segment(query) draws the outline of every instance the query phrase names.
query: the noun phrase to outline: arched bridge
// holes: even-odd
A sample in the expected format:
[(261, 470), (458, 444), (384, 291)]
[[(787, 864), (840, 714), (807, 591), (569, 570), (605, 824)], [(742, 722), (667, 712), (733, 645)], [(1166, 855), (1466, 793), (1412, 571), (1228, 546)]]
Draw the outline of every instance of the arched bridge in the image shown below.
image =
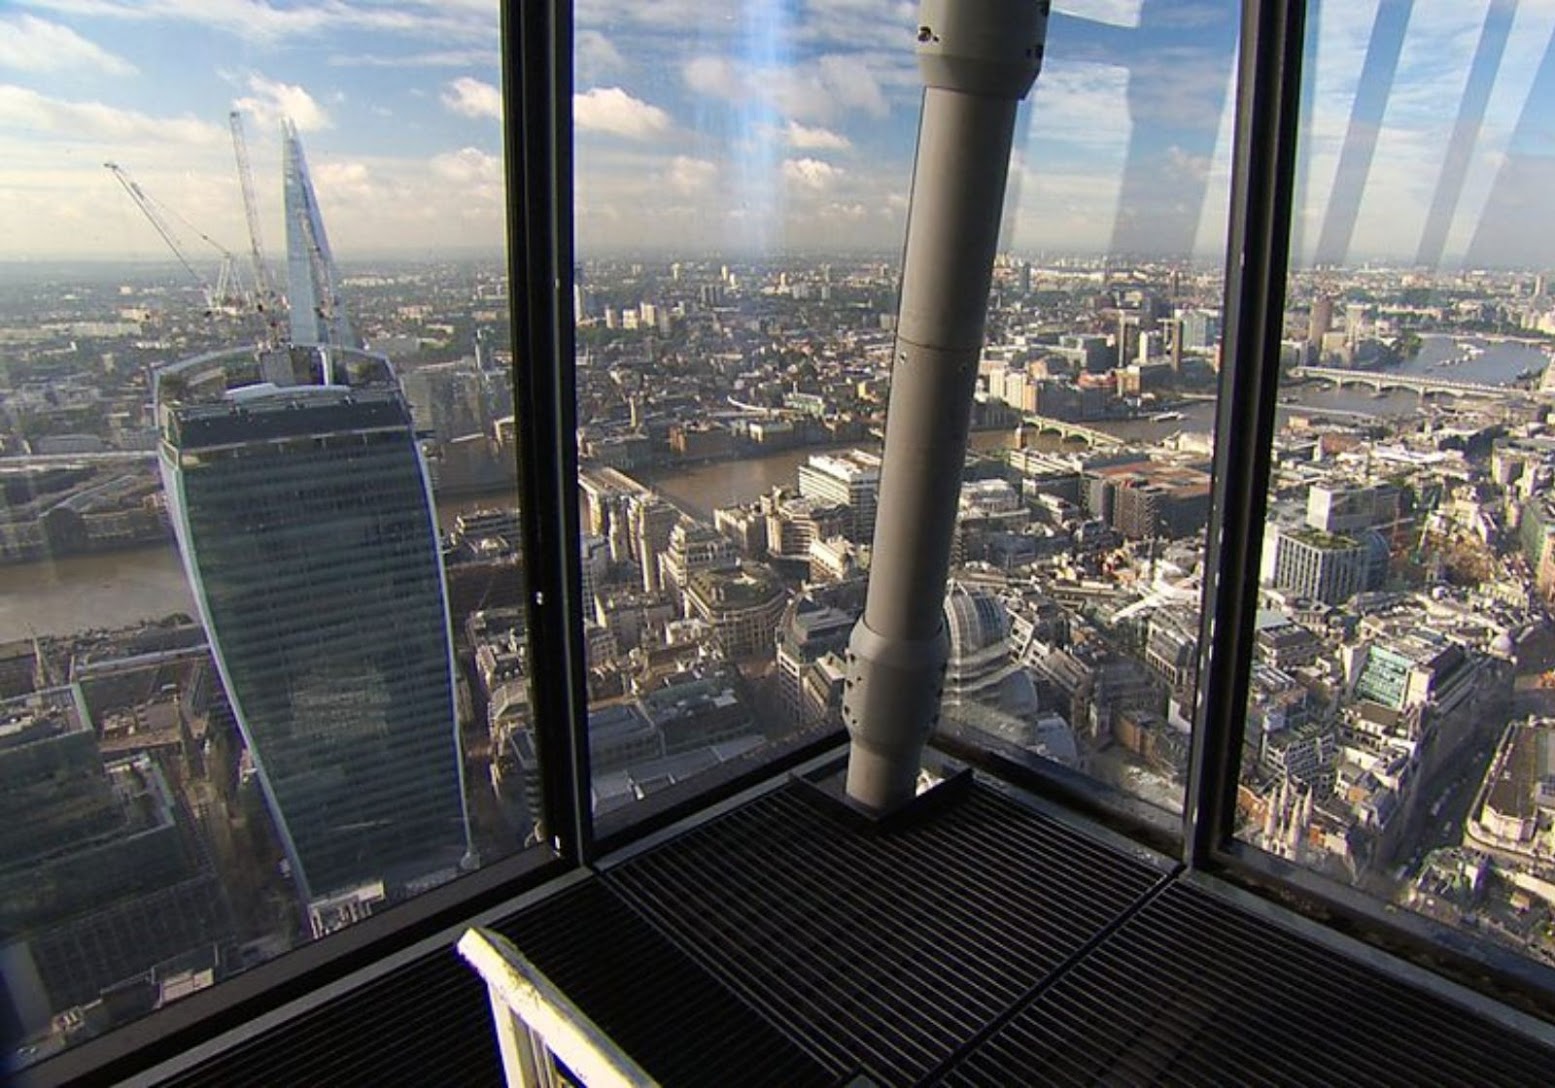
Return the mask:
[(1034, 429), (1040, 432), (1054, 432), (1065, 438), (1081, 438), (1094, 448), (1125, 445), (1124, 441), (1113, 435), (1080, 424), (1039, 415), (1025, 415), (1022, 421), (1021, 427)]
[(1448, 395), (1500, 398), (1528, 395), (1528, 391), (1519, 388), (1485, 383), (1426, 378), (1389, 371), (1376, 371), (1318, 367), (1298, 366), (1290, 371), (1291, 378), (1308, 378), (1331, 382), (1338, 386), (1351, 385), (1367, 386), (1378, 392), (1390, 389), (1411, 390), (1421, 394), (1438, 393)]

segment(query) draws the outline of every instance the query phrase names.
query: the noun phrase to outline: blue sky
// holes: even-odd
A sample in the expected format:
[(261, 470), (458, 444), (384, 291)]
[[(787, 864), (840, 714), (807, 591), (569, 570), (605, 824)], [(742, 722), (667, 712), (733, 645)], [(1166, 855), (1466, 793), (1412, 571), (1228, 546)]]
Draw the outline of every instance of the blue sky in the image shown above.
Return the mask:
[[(0, 257), (161, 257), (162, 245), (100, 164), (119, 161), (150, 193), (235, 251), (247, 244), (225, 117), (235, 107), (244, 114), (269, 250), (281, 242), (278, 117), (288, 114), (301, 128), (336, 252), (342, 258), (494, 248), (502, 230), (496, 0), (311, 0), (13, 0), (0, 6)], [(909, 0), (578, 0), (577, 113), (579, 251), (896, 250), (901, 238), (920, 90), (910, 50), (917, 5)], [(1554, 110), (1537, 108), (1555, 89), (1555, 0), (1357, 0), (1318, 6), (1297, 252), (1313, 250), (1330, 210), (1345, 141), (1371, 147), (1346, 250), (1350, 259), (1415, 256), (1432, 203), (1441, 206), (1443, 166), (1487, 13), (1494, 2), (1505, 47), (1475, 81), (1485, 116), (1459, 148), (1461, 183), (1450, 187), (1443, 264), (1541, 253), (1555, 241), (1547, 210)], [(1044, 71), (1020, 122), (1005, 235), (1011, 248), (1029, 252), (1156, 252), (1218, 256), (1224, 244), (1236, 11), (1234, 0), (1064, 0), (1056, 5)], [(1368, 49), (1389, 26), (1397, 42), (1367, 63)]]

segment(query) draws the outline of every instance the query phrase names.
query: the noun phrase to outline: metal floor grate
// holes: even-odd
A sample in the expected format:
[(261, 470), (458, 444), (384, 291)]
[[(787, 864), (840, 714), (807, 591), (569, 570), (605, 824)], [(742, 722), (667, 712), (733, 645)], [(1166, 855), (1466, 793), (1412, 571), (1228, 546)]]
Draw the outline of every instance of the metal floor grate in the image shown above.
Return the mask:
[(627, 1054), (662, 1084), (724, 1088), (729, 1085), (801, 1088), (838, 1084), (843, 1070), (828, 1070), (730, 993), (718, 981), (682, 953), (599, 880), (588, 880), (495, 927)]
[(921, 824), (890, 833), (862, 834), (849, 822), (815, 809), (791, 785), (611, 870), (604, 878), (706, 967), (834, 1069), (859, 1068), (881, 1085), (914, 1083), (938, 1066), (1113, 922), (1164, 876), (1163, 871), (1095, 842), (988, 790), (979, 790)]
[(332, 1088), (379, 1088), (386, 1085), (451, 1085), (500, 1088), (503, 1080), (485, 987), (450, 949), (419, 959), (278, 1026), (234, 1046), (162, 1082), (180, 1088), (271, 1088), (278, 1085), (328, 1085)]
[(1458, 1084), (1526, 1086), (1555, 1084), (1555, 1055), (1537, 1044), (1263, 920), (1198, 889), (1178, 882), (1145, 907), (957, 1066), (941, 1083), (957, 1086), (1007, 1085), (1012, 1083), (1165, 1085)]
[[(537, 903), (491, 927), (504, 934), (624, 1049), (666, 1085), (844, 1084), (861, 1071), (877, 1085), (1470, 1084), (1555, 1085), (1555, 1051), (1189, 884), (1171, 880), (1166, 868), (1112, 848), (980, 785), (917, 826), (872, 835), (814, 805), (804, 787), (789, 784)], [(184, 1085), (500, 1084), (500, 1068), (484, 986), (450, 948), (437, 951), (207, 1060), (169, 1083)]]

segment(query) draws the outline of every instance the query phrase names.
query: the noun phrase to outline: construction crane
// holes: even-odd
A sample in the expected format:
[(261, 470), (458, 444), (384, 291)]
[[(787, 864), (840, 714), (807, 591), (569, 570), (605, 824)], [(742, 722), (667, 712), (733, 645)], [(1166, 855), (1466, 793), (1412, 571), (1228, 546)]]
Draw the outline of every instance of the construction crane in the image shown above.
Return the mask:
[(264, 255), (261, 231), (251, 167), (240, 112), (235, 110), (228, 114), (250, 242), (250, 251), (256, 286), (255, 307), (263, 313), (277, 310), (278, 294)]
[(179, 217), (180, 221), (223, 256), (214, 289), (194, 267), (162, 213), (158, 205), (128, 174), (119, 164), (110, 161), (103, 164), (111, 172), (170, 249), (183, 267), (200, 287), (205, 297), (207, 310), (230, 309), (238, 292), (235, 256), (212, 238)]

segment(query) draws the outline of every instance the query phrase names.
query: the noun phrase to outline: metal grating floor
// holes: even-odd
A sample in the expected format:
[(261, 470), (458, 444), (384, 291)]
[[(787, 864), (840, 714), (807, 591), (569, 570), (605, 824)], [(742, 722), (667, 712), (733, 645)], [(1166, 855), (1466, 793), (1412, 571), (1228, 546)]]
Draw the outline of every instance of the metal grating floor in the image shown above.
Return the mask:
[[(812, 803), (806, 787), (790, 784), (668, 840), (495, 925), (630, 1054), (665, 1084), (847, 1084), (861, 1072), (877, 1085), (1457, 1083), (1555, 1085), (1555, 1052), (1173, 877), (1166, 866), (1114, 848), (981, 786), (916, 826), (872, 835)], [(500, 1074), (483, 985), (450, 949), (436, 953), (201, 1063), (172, 1084), (497, 1084)]]
[(280, 1085), (321, 1085), (368, 1088), (386, 1085), (436, 1085), (501, 1086), (503, 1077), (484, 986), (451, 950), (412, 962), (306, 1013), (219, 1053), (160, 1083), (186, 1088), (268, 1088)]
[(600, 880), (589, 880), (497, 926), (563, 993), (585, 1005), (590, 1019), (660, 1083), (721, 1088), (730, 1085), (802, 1088), (837, 1084), (839, 1078), (737, 998), (693, 960), (683, 954)]
[(1160, 870), (1106, 848), (991, 792), (979, 791), (920, 825), (897, 833), (864, 835), (834, 815), (812, 808), (792, 787), (768, 796), (614, 869), (604, 877), (685, 949), (835, 1070), (858, 1067), (880, 1084), (911, 1083), (925, 1076), (1102, 931), (1164, 876)]
[(1006, 1085), (1029, 1080), (1035, 1069), (1044, 1084), (1293, 1085), (1324, 1083), (1413, 1086), (1425, 1084), (1555, 1085), (1555, 1053), (1358, 963), (1341, 957), (1180, 882), (1160, 895), (955, 1067), (943, 1083), (957, 1086)]

